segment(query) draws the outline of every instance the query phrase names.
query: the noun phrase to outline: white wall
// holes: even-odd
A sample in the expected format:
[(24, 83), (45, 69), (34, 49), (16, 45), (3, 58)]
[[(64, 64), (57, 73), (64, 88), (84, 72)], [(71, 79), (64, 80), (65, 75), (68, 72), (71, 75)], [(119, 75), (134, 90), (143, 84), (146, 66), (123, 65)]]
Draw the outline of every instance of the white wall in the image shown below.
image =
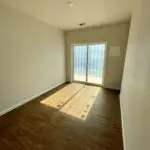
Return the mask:
[[(125, 23), (118, 24), (105, 26), (101, 27), (92, 28), (84, 29), (79, 30), (71, 31), (66, 32), (66, 38), (67, 58), (67, 77), (68, 81), (71, 81), (72, 80), (71, 75), (71, 61), (72, 63), (71, 54), (71, 46), (72, 44), (81, 43), (101, 42), (107, 42), (108, 44), (106, 64), (105, 82), (104, 87), (110, 88), (113, 89), (120, 89), (121, 85), (122, 77), (124, 62), (126, 51), (127, 42), (129, 30), (129, 22), (125, 22)], [(119, 46), (121, 49), (121, 53), (120, 57), (109, 57), (109, 54), (110, 46)]]
[(52, 27), (29, 16), (25, 14), (16, 11), (7, 6), (0, 4), (0, 113), (14, 105), (21, 103), (25, 100), (27, 100), (48, 90), (52, 87), (65, 81), (66, 80), (65, 67), (65, 62), (64, 39), (64, 33), (60, 30), (56, 28)]
[(130, 33), (127, 52), (127, 56), (125, 62), (125, 67), (124, 71), (122, 87), (120, 96), (121, 100), (122, 121), (124, 140), (124, 144), (125, 150), (150, 150), (150, 94), (150, 0), (141, 0), (140, 2), (136, 1), (135, 10), (133, 14), (131, 25)]

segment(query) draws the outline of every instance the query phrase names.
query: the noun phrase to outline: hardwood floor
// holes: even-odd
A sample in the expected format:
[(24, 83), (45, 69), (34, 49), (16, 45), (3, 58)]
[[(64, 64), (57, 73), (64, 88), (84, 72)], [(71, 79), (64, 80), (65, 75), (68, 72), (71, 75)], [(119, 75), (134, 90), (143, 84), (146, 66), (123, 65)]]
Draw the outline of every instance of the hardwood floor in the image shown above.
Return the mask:
[(121, 123), (120, 110), (119, 99), (118, 97), (119, 93), (115, 91), (107, 90), (98, 87), (83, 85), (74, 83), (72, 84), (64, 85), (52, 91), (47, 93), (24, 105), (16, 109), (5, 115), (0, 117), (0, 150), (123, 150), (122, 138)]

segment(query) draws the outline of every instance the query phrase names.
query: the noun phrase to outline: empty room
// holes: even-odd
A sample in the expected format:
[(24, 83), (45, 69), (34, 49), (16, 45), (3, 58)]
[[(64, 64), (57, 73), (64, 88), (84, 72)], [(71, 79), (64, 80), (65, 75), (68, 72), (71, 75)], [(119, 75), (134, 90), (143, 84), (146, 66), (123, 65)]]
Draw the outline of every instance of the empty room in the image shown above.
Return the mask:
[(150, 50), (150, 32), (149, 28), (150, 24), (150, 0), (53, 0), (0, 0), (0, 150), (104, 150), (150, 150), (150, 120), (148, 116), (150, 109)]

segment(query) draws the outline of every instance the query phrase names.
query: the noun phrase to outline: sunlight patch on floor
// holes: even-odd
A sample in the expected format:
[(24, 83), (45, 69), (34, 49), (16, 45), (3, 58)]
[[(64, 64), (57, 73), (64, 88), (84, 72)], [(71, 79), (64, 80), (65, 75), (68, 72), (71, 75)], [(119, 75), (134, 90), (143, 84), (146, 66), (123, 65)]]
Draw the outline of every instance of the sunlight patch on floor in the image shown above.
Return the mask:
[(59, 105), (61, 105), (68, 101), (71, 97), (79, 91), (84, 85), (76, 83), (74, 83), (67, 85), (67, 86), (55, 93), (45, 99), (41, 101), (41, 103), (46, 105), (49, 106), (56, 108), (59, 108)]
[(83, 85), (82, 84), (72, 83), (61, 90), (50, 96), (42, 101), (41, 102), (41, 103), (51, 107), (53, 107), (59, 110), (59, 111), (67, 114), (78, 118), (84, 120), (86, 119), (98, 94), (100, 89), (99, 87)]

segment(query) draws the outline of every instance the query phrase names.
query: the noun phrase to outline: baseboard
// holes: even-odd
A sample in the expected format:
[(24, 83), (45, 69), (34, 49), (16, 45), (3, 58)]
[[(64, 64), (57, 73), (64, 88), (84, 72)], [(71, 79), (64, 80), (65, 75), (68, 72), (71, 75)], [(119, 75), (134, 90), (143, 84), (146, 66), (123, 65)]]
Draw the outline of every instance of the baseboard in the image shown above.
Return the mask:
[(124, 117), (123, 112), (124, 114), (123, 108), (123, 104), (121, 102), (121, 92), (119, 95), (120, 105), (121, 119), (122, 135), (123, 141), (123, 149), (126, 150), (126, 146), (125, 137), (125, 133), (124, 135), (125, 131), (125, 130), (123, 126), (124, 124)]
[(49, 89), (46, 90), (31, 97), (16, 104), (0, 112), (0, 116), (1, 116), (19, 107), (22, 105), (23, 105), (28, 102), (40, 96), (45, 93), (46, 93), (59, 86), (67, 82), (65, 81), (63, 82), (61, 82), (57, 84)]

